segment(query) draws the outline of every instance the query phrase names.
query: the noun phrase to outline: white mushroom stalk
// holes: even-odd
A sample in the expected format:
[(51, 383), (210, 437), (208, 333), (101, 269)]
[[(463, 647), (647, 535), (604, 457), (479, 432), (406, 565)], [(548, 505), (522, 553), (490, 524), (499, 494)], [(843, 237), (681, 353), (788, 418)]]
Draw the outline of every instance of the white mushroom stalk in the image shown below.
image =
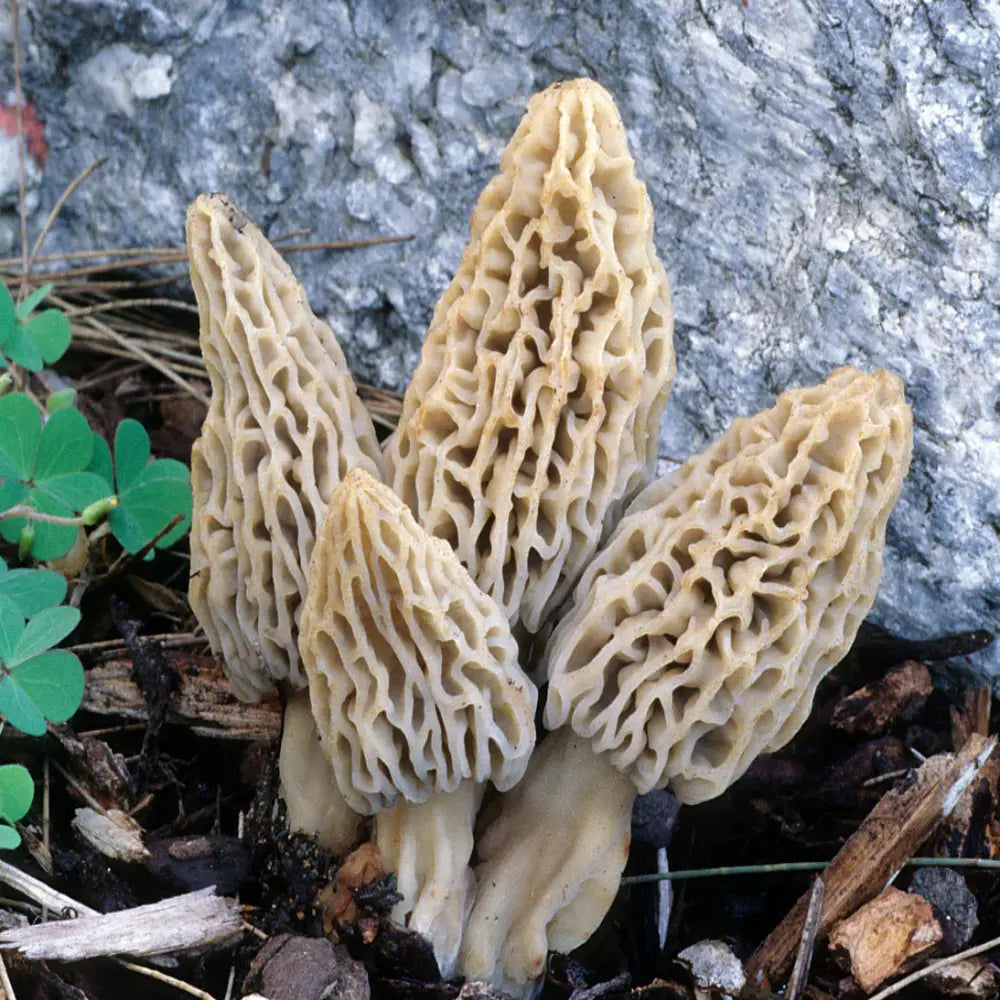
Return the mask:
[[(297, 630), (314, 538), (333, 487), (350, 468), (360, 467), (380, 476), (383, 462), (371, 419), (358, 396), (332, 329), (311, 313), (304, 291), (289, 267), (256, 226), (222, 195), (200, 196), (189, 208), (186, 231), (192, 283), (198, 304), (201, 347), (212, 388), (211, 402), (200, 436), (193, 447), (190, 604), (215, 652), (221, 655), (235, 695), (254, 702), (278, 683), (289, 693), (306, 685), (297, 650)], [(327, 801), (310, 797), (331, 786), (313, 782), (314, 792), (303, 796), (290, 788), (287, 800), (292, 828), (315, 833), (314, 823), (321, 822), (324, 844), (336, 852), (347, 850), (358, 822), (338, 796)], [(286, 720), (282, 758), (283, 775), (295, 784), (313, 781), (305, 770), (315, 755), (306, 714), (294, 710)]]
[(286, 700), (283, 731), (278, 763), (281, 788), (291, 831), (314, 836), (318, 844), (335, 855), (343, 855), (359, 841), (365, 818), (349, 806), (336, 785), (332, 767), (324, 752), (312, 713), (308, 689), (292, 691)]
[(491, 599), (480, 592), (447, 543), (427, 536), (398, 497), (367, 473), (357, 469), (334, 490), (314, 549), (300, 635), (300, 653), (308, 676), (313, 713), (339, 788), (352, 808), (367, 813), (390, 812), (376, 819), (377, 837), (406, 897), (395, 913), (432, 942), (442, 976), (452, 975), (471, 894), (470, 854), (478, 785), (490, 780), (503, 791), (522, 777), (533, 745), (536, 690), (517, 664), (517, 648), (506, 619)]
[[(611, 896), (590, 891), (591, 884), (608, 885), (611, 837), (600, 852), (585, 844), (595, 864), (567, 838), (524, 855), (515, 832), (543, 830), (554, 840), (562, 833), (550, 807), (579, 772), (589, 777), (575, 808), (607, 819), (618, 808), (626, 825), (635, 793), (667, 786), (685, 803), (701, 802), (723, 792), (759, 754), (783, 746), (806, 720), (818, 682), (847, 652), (873, 600), (881, 571), (886, 523), (909, 466), (912, 419), (899, 380), (883, 370), (870, 375), (842, 367), (820, 386), (784, 392), (771, 410), (735, 422), (717, 442), (638, 496), (610, 540), (580, 580), (571, 609), (549, 640), (545, 655), (549, 686), (544, 723), (558, 732), (545, 741), (522, 782), (499, 806), (499, 819), (480, 837), (479, 889), (462, 944), (461, 971), (526, 996), (534, 990), (548, 949), (570, 950), (588, 938), (607, 911)], [(557, 887), (552, 892), (524, 893), (532, 885)], [(523, 907), (511, 912), (511, 897), (523, 900)]]

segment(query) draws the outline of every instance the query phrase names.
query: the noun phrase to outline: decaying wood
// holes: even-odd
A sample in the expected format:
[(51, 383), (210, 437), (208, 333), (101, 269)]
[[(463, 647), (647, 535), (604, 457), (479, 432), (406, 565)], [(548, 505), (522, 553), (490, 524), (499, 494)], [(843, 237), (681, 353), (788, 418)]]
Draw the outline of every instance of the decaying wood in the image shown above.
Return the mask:
[(243, 991), (257, 991), (260, 995), (277, 1000), (281, 998), (314, 998), (327, 997), (333, 1000), (370, 1000), (371, 992), (364, 964), (351, 958), (345, 947), (321, 938), (309, 938), (282, 932), (270, 938), (253, 959), (243, 983)]
[(957, 747), (964, 745), (973, 733), (985, 736), (989, 730), (992, 689), (989, 684), (965, 690), (964, 705), (961, 710), (953, 706), (950, 711), (951, 717), (952, 745)]
[(834, 926), (830, 933), (829, 946), (865, 993), (870, 993), (889, 978), (902, 972), (916, 960), (942, 941), (944, 933), (934, 914), (931, 904), (921, 896), (888, 887), (880, 895)]
[[(868, 1000), (885, 1000), (889, 997), (900, 993), (914, 983), (922, 979), (931, 979), (946, 969), (954, 967), (970, 959), (977, 957), (1000, 947), (1000, 938), (993, 938), (967, 950), (931, 963), (888, 986), (873, 996)], [(997, 994), (986, 994), (992, 1000)]]
[(93, 914), (73, 919), (14, 929), (0, 933), (0, 948), (15, 948), (28, 958), (70, 961), (113, 955), (150, 956), (202, 948), (228, 942), (241, 932), (242, 918), (238, 905), (232, 900), (215, 895), (211, 887), (151, 904), (106, 914)]
[(19, 892), (41, 906), (58, 914), (67, 912), (76, 915), (99, 915), (97, 911), (50, 887), (40, 880), (5, 862), (0, 861), (0, 881)]
[(824, 894), (824, 882), (820, 875), (813, 880), (806, 917), (803, 927), (798, 950), (786, 993), (786, 1000), (797, 1000), (805, 986), (811, 962), (822, 909)]
[[(242, 740), (276, 740), (280, 734), (282, 714), (281, 703), (276, 693), (257, 704), (246, 704), (235, 698), (216, 660), (212, 657), (164, 649), (165, 660), (180, 674), (180, 685), (171, 700), (166, 722), (186, 725), (199, 736)], [(149, 716), (146, 701), (132, 678), (132, 662), (126, 659), (115, 659), (89, 669), (82, 710), (102, 715), (115, 715), (125, 719), (145, 721)]]
[(695, 996), (707, 1000), (707, 996), (718, 994), (737, 995), (742, 989), (746, 981), (744, 969), (740, 961), (726, 942), (719, 940), (705, 940), (687, 947), (677, 955), (677, 960), (689, 969), (695, 988)]
[(928, 986), (944, 996), (965, 1000), (994, 1000), (1000, 993), (1000, 975), (995, 967), (988, 959), (977, 957), (959, 961), (938, 970), (927, 977)]
[(72, 772), (86, 793), (82, 796), (95, 799), (103, 809), (110, 809), (128, 801), (128, 769), (121, 754), (116, 753), (103, 741), (91, 736), (74, 734), (67, 725), (51, 725), (50, 729), (68, 755)]
[(149, 852), (144, 843), (142, 828), (132, 817), (118, 809), (110, 809), (102, 813), (88, 806), (76, 810), (72, 826), (90, 846), (106, 857), (123, 862), (142, 862), (149, 858)]
[(870, 735), (879, 735), (886, 732), (896, 723), (911, 720), (919, 714), (933, 690), (933, 685), (929, 670), (923, 663), (909, 661), (892, 669), (872, 684), (864, 686), (841, 699), (835, 707), (831, 721), (833, 726), (846, 732)]
[[(975, 736), (957, 754), (940, 754), (928, 759), (911, 778), (886, 793), (858, 829), (842, 847), (825, 873), (825, 891), (817, 937), (825, 937), (833, 925), (876, 895), (952, 810), (994, 748), (996, 742)], [(787, 974), (797, 949), (811, 894), (806, 893), (751, 957), (748, 967), (748, 983), (756, 989), (777, 985)]]

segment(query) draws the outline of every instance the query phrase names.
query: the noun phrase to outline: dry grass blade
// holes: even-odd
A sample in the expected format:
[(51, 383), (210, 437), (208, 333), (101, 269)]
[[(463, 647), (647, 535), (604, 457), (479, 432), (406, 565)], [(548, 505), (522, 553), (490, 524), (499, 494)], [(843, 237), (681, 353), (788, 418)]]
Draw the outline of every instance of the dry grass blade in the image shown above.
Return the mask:
[(13, 70), (15, 86), (18, 176), (19, 214), (21, 234), (22, 262), (21, 282), (19, 294), (22, 298), (26, 294), (29, 280), (30, 262), (28, 249), (25, 169), (24, 127), (23, 116), (24, 108), (21, 75), (20, 16), (18, 0), (10, 0), (12, 19)]
[(106, 162), (108, 157), (100, 158), (82, 171), (68, 185), (56, 202), (45, 221), (28, 257), (24, 267), (24, 275), (26, 281), (30, 279), (30, 273), (44, 240), (65, 204), (75, 191), (89, 176)]

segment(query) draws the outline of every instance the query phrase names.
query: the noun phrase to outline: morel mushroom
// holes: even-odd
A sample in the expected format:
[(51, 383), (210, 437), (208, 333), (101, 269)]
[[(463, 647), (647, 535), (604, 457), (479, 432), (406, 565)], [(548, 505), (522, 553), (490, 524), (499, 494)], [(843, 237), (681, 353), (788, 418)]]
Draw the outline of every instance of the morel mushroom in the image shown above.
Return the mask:
[[(820, 679), (844, 656), (873, 601), (881, 569), (887, 518), (903, 484), (911, 449), (911, 418), (899, 379), (883, 371), (868, 375), (842, 367), (819, 386), (785, 392), (771, 410), (736, 422), (709, 448), (642, 493), (574, 591), (574, 605), (549, 640), (545, 655), (549, 682), (545, 719), (547, 728), (567, 727), (546, 740), (522, 782), (499, 811), (500, 819), (478, 842), (480, 888), (463, 941), (461, 967), (468, 977), (489, 980), (513, 993), (530, 992), (553, 942), (570, 949), (592, 934), (610, 903), (608, 865), (615, 858), (621, 870), (629, 809), (635, 793), (668, 785), (683, 802), (694, 804), (719, 794), (741, 775), (758, 754), (783, 746), (804, 722)], [(573, 774), (589, 774), (581, 812), (603, 815), (622, 807), (621, 823), (603, 822), (608, 836), (600, 845), (588, 844), (592, 867), (569, 846), (538, 845), (525, 868), (521, 831), (553, 830), (550, 801), (566, 794)], [(524, 898), (528, 912), (508, 909), (503, 896), (524, 883), (536, 888)]]
[(556, 84), (534, 98), (501, 160), (501, 172), (485, 187), (471, 220), (471, 237), (454, 280), (437, 305), (419, 365), (406, 392), (400, 424), (386, 446), (390, 482), (430, 535), (448, 540), (481, 588), (498, 602), (510, 620), (534, 635), (566, 596), (614, 522), (654, 472), (659, 422), (675, 372), (671, 304), (666, 275), (654, 249), (652, 208), (644, 185), (637, 179), (621, 120), (609, 94), (592, 80), (582, 79)]
[[(201, 346), (212, 387), (211, 405), (192, 453), (193, 512), (189, 601), (215, 652), (220, 653), (235, 694), (255, 702), (278, 681), (299, 689), (307, 684), (297, 652), (297, 629), (314, 538), (334, 485), (354, 466), (380, 473), (382, 461), (371, 419), (357, 395), (340, 348), (330, 328), (314, 316), (292, 271), (257, 228), (222, 195), (200, 196), (188, 210), (187, 238), (191, 275), (199, 309)], [(306, 800), (294, 795), (289, 803), (292, 828), (312, 832), (310, 816), (297, 817), (294, 803)], [(295, 748), (285, 747), (283, 757), (314, 750), (307, 736)], [(335, 850), (349, 846), (324, 837), (326, 845)], [(336, 801), (325, 804), (332, 810), (344, 808)]]
[(535, 689), (517, 664), (518, 651), (507, 621), (491, 599), (480, 591), (446, 542), (429, 537), (394, 493), (363, 470), (355, 470), (335, 489), (314, 550), (300, 636), (301, 659), (309, 677), (313, 714), (342, 794), (358, 812), (378, 812), (375, 837), (387, 869), (395, 870), (404, 899), (393, 913), (431, 940), (443, 976), (451, 975), (470, 898), (472, 831), (480, 784), (488, 780), (504, 791), (522, 777), (534, 742)]

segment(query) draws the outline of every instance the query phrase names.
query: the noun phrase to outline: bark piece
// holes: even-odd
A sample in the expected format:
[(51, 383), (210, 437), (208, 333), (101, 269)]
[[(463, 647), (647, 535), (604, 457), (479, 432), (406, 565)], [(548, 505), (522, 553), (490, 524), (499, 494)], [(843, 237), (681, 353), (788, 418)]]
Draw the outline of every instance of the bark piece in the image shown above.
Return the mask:
[(988, 959), (981, 957), (974, 957), (956, 962), (929, 974), (926, 981), (929, 986), (950, 1000), (995, 1000), (1000, 994), (1000, 973), (995, 965)]
[(367, 975), (363, 965), (350, 957), (344, 947), (332, 945), (328, 940), (282, 933), (271, 937), (255, 956), (243, 984), (243, 990), (255, 990), (272, 1000), (369, 1000), (370, 990)]
[[(950, 812), (994, 749), (995, 741), (974, 737), (958, 754), (941, 754), (928, 759), (907, 781), (887, 792), (857, 830), (839, 851), (824, 875), (825, 891), (818, 933), (819, 939), (828, 934), (833, 925), (873, 898)], [(798, 901), (785, 918), (752, 955), (748, 965), (748, 982), (753, 990), (767, 989), (785, 976), (793, 961), (809, 902), (809, 892)]]
[(242, 931), (242, 916), (238, 905), (232, 900), (215, 895), (211, 887), (151, 904), (106, 914), (94, 914), (0, 933), (0, 947), (13, 947), (29, 958), (69, 961), (112, 955), (151, 956), (202, 948), (230, 941)]
[(107, 743), (94, 737), (77, 735), (64, 725), (51, 725), (50, 729), (69, 756), (73, 775), (90, 796), (107, 810), (129, 802), (129, 774), (123, 756), (111, 750)]
[(132, 817), (118, 809), (111, 809), (102, 813), (87, 806), (76, 810), (72, 826), (93, 848), (106, 857), (125, 862), (140, 862), (148, 859), (149, 853), (143, 841), (143, 832), (141, 827)]
[(907, 970), (917, 958), (924, 955), (943, 939), (944, 933), (934, 914), (932, 905), (920, 896), (890, 887), (831, 929), (829, 946), (849, 968), (854, 979), (866, 993), (871, 993), (884, 981)]
[(989, 684), (965, 691), (963, 708), (952, 707), (950, 711), (953, 746), (963, 746), (970, 736), (974, 733), (985, 736), (989, 731), (992, 697), (993, 691)]
[[(244, 704), (235, 697), (216, 659), (166, 649), (163, 654), (180, 676), (180, 683), (170, 702), (167, 721), (188, 726), (197, 736), (225, 739), (275, 741), (280, 736), (282, 720), (281, 704), (276, 693), (255, 704)], [(131, 720), (146, 720), (149, 706), (132, 678), (132, 663), (127, 660), (112, 660), (87, 670), (87, 682), (81, 709), (100, 715), (114, 715)]]
[(912, 660), (891, 670), (872, 685), (868, 685), (844, 697), (835, 707), (831, 721), (833, 726), (845, 732), (870, 735), (879, 735), (886, 732), (897, 723), (911, 721), (919, 715), (933, 689), (930, 673), (924, 664)]
[(1000, 748), (997, 748), (979, 773), (976, 779), (963, 794), (955, 808), (938, 829), (932, 841), (929, 853), (955, 857), (978, 857), (992, 859), (1000, 858)]
[(686, 965), (690, 972), (694, 981), (697, 996), (705, 997), (719, 993), (735, 995), (743, 988), (746, 979), (743, 966), (730, 947), (725, 942), (717, 940), (705, 940), (687, 947), (677, 955), (677, 959)]

